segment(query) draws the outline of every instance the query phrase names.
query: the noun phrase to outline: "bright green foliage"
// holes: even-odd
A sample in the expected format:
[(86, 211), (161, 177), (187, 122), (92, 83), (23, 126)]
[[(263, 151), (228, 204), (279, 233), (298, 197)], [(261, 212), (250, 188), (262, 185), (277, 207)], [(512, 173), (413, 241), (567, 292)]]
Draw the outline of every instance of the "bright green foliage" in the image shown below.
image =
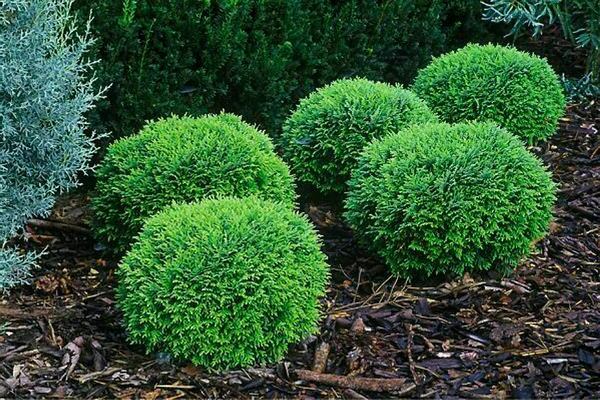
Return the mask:
[(96, 194), (92, 201), (95, 231), (97, 238), (112, 246), (118, 254), (128, 249), (133, 238), (139, 231), (145, 219), (173, 202), (189, 202), (216, 195), (239, 196), (257, 195), (262, 198), (284, 203), (291, 207), (295, 199), (294, 184), (288, 168), (274, 152), (272, 143), (266, 135), (230, 113), (199, 118), (174, 117), (149, 123), (139, 134), (119, 140), (111, 145), (97, 172)]
[(299, 180), (308, 183), (323, 193), (343, 194), (347, 187), (347, 182), (361, 151), (371, 140), (400, 130), (412, 124), (438, 121), (437, 117), (430, 111), (426, 104), (410, 91), (384, 83), (374, 82), (364, 79), (342, 79), (320, 89), (301, 101), (297, 109), (286, 121), (283, 128), (282, 143), (284, 157)]
[(559, 118), (563, 115), (565, 108), (565, 97), (558, 77), (546, 60), (511, 48), (495, 45), (468, 45), (462, 49), (442, 56), (436, 59), (427, 67), (420, 71), (413, 86), (413, 90), (446, 122), (461, 122), (470, 120), (493, 121), (515, 134), (529, 144), (546, 139), (555, 132)]
[(555, 197), (555, 186), (549, 174), (538, 159), (513, 135), (491, 123), (435, 124), (416, 126), (374, 142), (366, 148), (351, 179), (345, 216), (364, 244), (382, 257), (393, 272), (404, 276), (459, 275), (469, 271), (495, 270), (505, 272), (516, 266), (520, 259), (531, 251), (532, 242), (544, 236), (551, 218), (551, 211)]
[(408, 84), (433, 55), (448, 50), (448, 43), (461, 46), (458, 37), (481, 32), (483, 26), (494, 26), (481, 20), (481, 6), (478, 0), (449, 1), (445, 0), (397, 0), (391, 1), (351, 0), (75, 0), (83, 16), (94, 15), (92, 27), (99, 40), (95, 57), (102, 60), (98, 67), (99, 83), (112, 85), (106, 100), (93, 115), (95, 126), (101, 126), (121, 137), (137, 131), (143, 121), (167, 115), (188, 113), (194, 115), (225, 110), (239, 114), (252, 123), (257, 123), (275, 137), (289, 111), (297, 101), (315, 89), (341, 77), (354, 76)]
[(165, 351), (180, 359), (190, 360), (197, 365), (218, 369), (248, 366), (277, 361), (283, 357), (289, 345), (299, 341), (316, 331), (319, 318), (319, 298), (324, 295), (329, 273), (316, 233), (308, 220), (284, 205), (252, 198), (237, 199), (227, 198), (202, 201), (198, 204), (176, 205), (168, 208), (148, 220), (138, 241), (124, 259), (117, 272), (119, 283), (117, 297), (124, 314), (125, 323), (131, 342), (145, 345), (147, 349)]

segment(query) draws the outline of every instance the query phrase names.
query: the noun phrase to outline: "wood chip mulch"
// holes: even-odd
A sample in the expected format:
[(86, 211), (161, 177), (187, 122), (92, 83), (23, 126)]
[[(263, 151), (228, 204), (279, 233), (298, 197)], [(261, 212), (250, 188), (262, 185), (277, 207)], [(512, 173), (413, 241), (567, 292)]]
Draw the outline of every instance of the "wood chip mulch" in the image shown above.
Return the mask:
[(550, 167), (561, 188), (550, 235), (538, 244), (538, 253), (525, 260), (512, 277), (470, 276), (447, 283), (407, 283), (389, 275), (379, 262), (357, 248), (350, 232), (326, 206), (306, 206), (305, 209), (322, 232), (334, 275), (325, 305), (326, 313), (320, 334), (290, 349), (287, 359), (276, 365), (216, 374), (171, 359), (167, 353), (145, 355), (142, 348), (128, 346), (114, 299), (114, 262), (105, 260), (86, 229), (86, 201), (83, 195), (70, 196), (58, 205), (50, 222), (34, 220), (27, 226), (27, 248), (49, 248), (31, 285), (14, 291), (0, 299), (0, 397), (43, 398), (139, 398), (143, 399), (288, 397), (373, 398), (596, 398), (600, 397), (600, 134), (600, 105), (572, 106), (559, 131), (543, 148), (534, 149)]

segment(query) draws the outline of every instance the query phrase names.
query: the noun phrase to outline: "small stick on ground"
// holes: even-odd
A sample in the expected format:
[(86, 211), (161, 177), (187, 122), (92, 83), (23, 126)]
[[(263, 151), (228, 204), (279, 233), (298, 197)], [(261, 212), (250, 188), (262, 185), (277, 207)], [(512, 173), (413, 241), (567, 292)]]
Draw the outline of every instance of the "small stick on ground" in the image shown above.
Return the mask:
[(388, 379), (380, 378), (368, 378), (345, 376), (330, 374), (321, 374), (309, 370), (299, 369), (295, 371), (299, 379), (307, 381), (356, 390), (361, 390), (375, 392), (400, 392), (404, 394), (409, 393), (417, 387), (413, 384), (405, 385), (407, 379), (401, 378)]
[(328, 342), (322, 342), (317, 348), (315, 352), (315, 356), (312, 370), (317, 373), (321, 373), (325, 372), (327, 364), (327, 360), (329, 355), (330, 350), (330, 346)]
[(120, 368), (113, 367), (100, 371), (92, 372), (78, 377), (77, 380), (82, 384), (95, 379), (106, 376), (111, 375), (121, 370)]
[(45, 317), (53, 311), (48, 308), (24, 309), (17, 307), (9, 307), (0, 305), (0, 316), (17, 319), (34, 319), (40, 317)]
[(348, 398), (358, 400), (368, 400), (368, 398), (362, 395), (351, 389), (345, 389), (343, 393)]
[(415, 363), (413, 358), (414, 334), (413, 326), (410, 324), (406, 324), (406, 328), (408, 332), (407, 349), (407, 355), (409, 363), (410, 372), (416, 385), (420, 385), (420, 379), (416, 371)]
[(248, 368), (246, 371), (251, 374), (255, 375), (261, 378), (269, 380), (277, 380), (278, 378), (274, 370), (272, 369), (249, 368)]
[(89, 229), (81, 226), (49, 220), (35, 219), (30, 219), (27, 221), (27, 225), (39, 228), (48, 229), (53, 229), (63, 231), (69, 231), (89, 235), (90, 231)]

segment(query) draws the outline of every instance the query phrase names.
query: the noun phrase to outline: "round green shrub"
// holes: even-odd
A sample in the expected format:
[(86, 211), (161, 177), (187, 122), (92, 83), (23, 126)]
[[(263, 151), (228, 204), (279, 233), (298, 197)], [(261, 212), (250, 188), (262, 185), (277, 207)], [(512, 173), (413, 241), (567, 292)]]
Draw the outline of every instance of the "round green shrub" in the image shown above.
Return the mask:
[(329, 273), (318, 237), (308, 220), (282, 204), (249, 197), (244, 199), (228, 198), (205, 200), (199, 203), (171, 206), (147, 220), (139, 239), (123, 260), (117, 272), (119, 282), (117, 297), (131, 342), (145, 345), (148, 351), (165, 351), (179, 359), (189, 360), (197, 365), (221, 370), (279, 361), (290, 346), (316, 331), (319, 318), (319, 298), (324, 295)]
[(453, 123), (473, 120), (484, 121), (488, 120), (497, 123), (530, 144), (546, 139), (555, 132), (559, 118), (563, 115), (567, 103), (558, 77), (546, 60), (511, 48), (498, 45), (475, 45), (471, 44), (457, 51), (446, 54), (434, 60), (430, 65), (419, 72), (412, 88), (445, 122)]
[(530, 252), (532, 243), (544, 235), (551, 219), (556, 190), (550, 174), (536, 157), (528, 151), (517, 137), (491, 123), (468, 123), (453, 125), (442, 123), (416, 126), (374, 142), (366, 148), (351, 179), (345, 216), (363, 244), (381, 256), (393, 272), (405, 276), (458, 275), (468, 271), (495, 270), (504, 273), (515, 267), (521, 258)]
[(215, 195), (241, 197), (249, 195), (293, 205), (295, 197), (295, 187), (288, 168), (274, 152), (273, 145), (265, 134), (245, 123), (237, 115), (221, 114), (198, 118), (184, 117), (173, 117), (149, 123), (139, 134), (119, 140), (112, 144), (97, 171), (96, 193), (92, 200), (94, 215), (94, 231), (98, 239), (103, 241), (118, 253), (123, 253), (129, 248), (133, 238), (140, 230), (145, 219), (173, 202), (181, 203), (195, 201)]
[(284, 158), (289, 164), (292, 171), (298, 180), (309, 184), (322, 193), (329, 194), (343, 194), (346, 190), (349, 177), (360, 152), (371, 140), (399, 130), (415, 123), (433, 122), (438, 119), (419, 98), (411, 92), (400, 87), (364, 79), (341, 79), (316, 91), (301, 101), (297, 109), (284, 123), (282, 138)]

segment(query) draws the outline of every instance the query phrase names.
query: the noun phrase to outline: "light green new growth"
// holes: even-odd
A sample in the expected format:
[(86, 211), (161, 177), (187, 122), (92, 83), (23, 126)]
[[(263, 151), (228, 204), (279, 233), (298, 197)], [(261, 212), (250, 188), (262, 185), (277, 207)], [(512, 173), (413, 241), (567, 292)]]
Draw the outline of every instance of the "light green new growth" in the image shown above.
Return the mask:
[(94, 231), (98, 239), (108, 244), (118, 253), (123, 253), (129, 248), (134, 237), (140, 230), (145, 219), (174, 202), (182, 203), (201, 200), (213, 196), (231, 196), (242, 197), (250, 195), (283, 203), (292, 208), (295, 198), (295, 187), (287, 166), (278, 158), (268, 136), (229, 113), (198, 118), (186, 117), (173, 117), (149, 123), (139, 134), (119, 140), (111, 145), (105, 158), (98, 169), (96, 193), (92, 200), (94, 215)]
[(289, 346), (316, 332), (320, 316), (319, 298), (324, 295), (329, 273), (315, 230), (306, 218), (293, 211), (286, 205), (250, 198), (239, 199), (225, 198), (193, 204), (171, 206), (148, 220), (138, 241), (124, 259), (117, 272), (119, 283), (117, 296), (131, 342), (145, 345), (148, 351), (163, 351), (198, 365), (219, 370), (275, 362), (283, 357)]

